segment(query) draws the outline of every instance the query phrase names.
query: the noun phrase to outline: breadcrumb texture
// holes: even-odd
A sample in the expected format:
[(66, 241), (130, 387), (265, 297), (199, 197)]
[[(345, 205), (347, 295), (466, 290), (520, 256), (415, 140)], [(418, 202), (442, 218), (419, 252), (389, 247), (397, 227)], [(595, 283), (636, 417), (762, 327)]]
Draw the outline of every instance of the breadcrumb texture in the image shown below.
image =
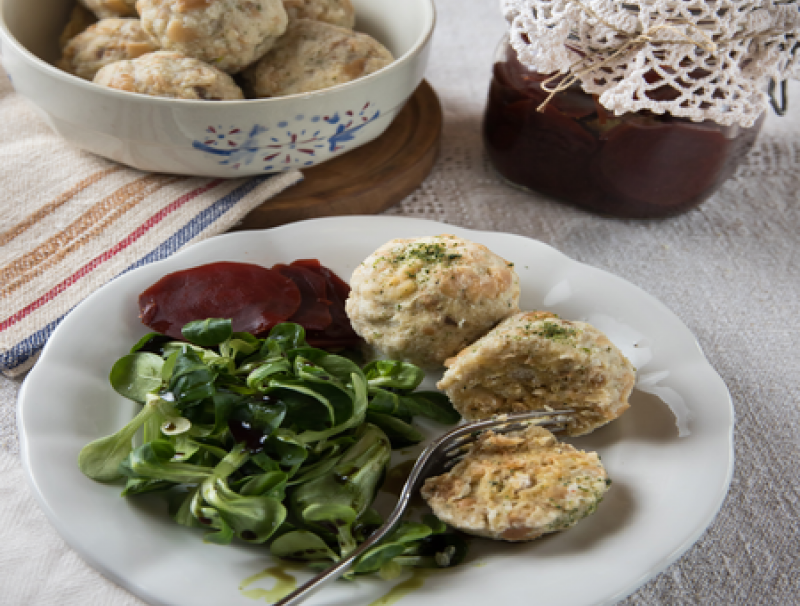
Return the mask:
[(139, 20), (131, 18), (108, 18), (95, 23), (68, 41), (63, 50), (62, 56), (56, 65), (61, 69), (87, 80), (93, 80), (98, 70), (117, 61), (134, 59), (159, 49), (142, 28)]
[(117, 17), (137, 17), (136, 5), (136, 0), (79, 0), (80, 4), (91, 11), (99, 19), (103, 19)]
[(243, 93), (229, 75), (199, 60), (175, 52), (165, 51), (159, 51), (141, 56), (135, 60), (118, 61), (100, 69), (94, 79), (95, 83), (124, 91), (162, 97), (199, 100), (232, 100), (243, 99)]
[(175, 51), (202, 60), (227, 73), (236, 73), (262, 57), (284, 33), (288, 24), (288, 17), (281, 0), (138, 0), (136, 5), (144, 28), (163, 49)]
[(358, 79), (375, 72), (392, 63), (394, 59), (390, 51), (369, 35), (352, 31), (346, 28), (308, 19), (299, 19), (290, 24), (284, 36), (280, 38), (266, 55), (243, 73), (250, 95), (258, 98), (284, 96), (321, 90)]
[(350, 29), (354, 28), (356, 16), (354, 8), (350, 0), (283, 0), (290, 22), (300, 19), (308, 19), (320, 21)]
[(519, 279), (511, 264), (482, 245), (447, 234), (430, 237), (392, 240), (378, 249), (356, 268), (351, 279), (351, 292), (346, 304), (346, 310), (354, 329), (371, 347), (375, 356), (409, 361), (424, 368), (441, 368), (444, 361), (488, 331), (502, 319), (517, 312), (520, 292)]
[(538, 410), (575, 409), (577, 413), (566, 429), (569, 435), (583, 435), (619, 417), (629, 406), (628, 399), (635, 383), (635, 369), (606, 335), (587, 323), (563, 320), (548, 312), (526, 312), (509, 317), (445, 364), (448, 368), (437, 386), (448, 395), (456, 409), (468, 420), (485, 419), (497, 414)]
[(427, 479), (420, 492), (438, 519), (469, 534), (509, 541), (528, 541), (547, 533), (568, 529), (595, 511), (610, 485), (607, 474), (596, 453), (579, 451), (569, 444), (559, 443), (552, 433), (541, 427), (532, 426), (524, 430), (502, 435), (489, 431), (481, 435), (462, 460), (446, 474)]

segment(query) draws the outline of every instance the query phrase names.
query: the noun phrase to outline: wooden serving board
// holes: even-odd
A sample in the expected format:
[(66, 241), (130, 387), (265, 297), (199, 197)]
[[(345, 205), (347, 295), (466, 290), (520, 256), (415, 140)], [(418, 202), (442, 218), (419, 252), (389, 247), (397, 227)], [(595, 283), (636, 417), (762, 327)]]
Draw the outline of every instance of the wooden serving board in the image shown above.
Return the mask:
[(400, 201), (418, 187), (433, 167), (439, 148), (442, 126), (442, 111), (437, 95), (427, 82), (423, 81), (387, 130), (377, 139), (327, 162), (303, 171), (304, 181), (287, 189), (248, 214), (235, 230), (267, 228), (299, 220), (329, 216), (379, 213)]

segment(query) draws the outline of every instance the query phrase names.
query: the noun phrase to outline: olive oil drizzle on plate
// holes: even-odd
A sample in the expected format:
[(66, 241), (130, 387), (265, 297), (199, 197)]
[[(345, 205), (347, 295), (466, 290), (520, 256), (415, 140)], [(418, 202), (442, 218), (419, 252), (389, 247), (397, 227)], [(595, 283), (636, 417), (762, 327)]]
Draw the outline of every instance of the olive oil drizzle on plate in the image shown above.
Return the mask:
[[(262, 600), (269, 603), (273, 603), (283, 598), (297, 588), (297, 579), (286, 571), (295, 567), (291, 565), (276, 565), (268, 568), (247, 578), (240, 584), (239, 589), (243, 596), (255, 600)], [(425, 569), (412, 569), (410, 577), (394, 586), (382, 597), (372, 602), (369, 606), (391, 606), (410, 593), (423, 587), (425, 579), (429, 576), (432, 571)], [(270, 589), (258, 588), (246, 589), (250, 586), (264, 579), (274, 579), (276, 584)]]
[[(281, 599), (296, 589), (297, 585), (296, 578), (287, 572), (287, 566), (278, 565), (266, 569), (261, 572), (247, 578), (240, 584), (239, 589), (243, 596), (253, 599), (260, 600), (262, 599), (267, 602), (272, 603)], [(247, 587), (261, 580), (271, 578), (275, 579), (275, 585), (270, 589), (254, 588), (256, 589), (247, 589)]]
[(385, 595), (377, 600), (373, 601), (369, 606), (390, 606), (409, 594), (414, 591), (422, 588), (425, 580), (432, 571), (428, 569), (414, 568), (411, 572), (411, 576), (404, 581), (397, 584)]

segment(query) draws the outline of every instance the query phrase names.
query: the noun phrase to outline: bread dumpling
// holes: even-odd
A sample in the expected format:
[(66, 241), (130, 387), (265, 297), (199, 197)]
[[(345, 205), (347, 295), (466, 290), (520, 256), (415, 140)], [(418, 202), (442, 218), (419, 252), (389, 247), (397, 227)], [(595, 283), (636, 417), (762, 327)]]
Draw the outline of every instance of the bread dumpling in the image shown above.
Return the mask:
[(136, 5), (144, 28), (162, 49), (178, 52), (201, 60), (227, 73), (237, 73), (263, 56), (284, 33), (288, 24), (288, 17), (281, 0), (138, 0)]
[(167, 51), (157, 51), (129, 61), (118, 61), (100, 69), (94, 79), (95, 83), (124, 91), (162, 97), (198, 100), (239, 100), (244, 98), (242, 91), (229, 75), (198, 60), (178, 53)]
[(351, 279), (351, 292), (346, 304), (346, 310), (355, 331), (368, 343), (376, 357), (404, 360), (428, 369), (441, 368), (446, 360), (483, 335), (504, 318), (517, 312), (520, 293), (519, 279), (512, 264), (480, 244), (446, 234), (438, 236), (392, 240), (380, 247), (355, 269)]
[(299, 19), (290, 23), (286, 32), (262, 58), (244, 72), (248, 94), (256, 98), (274, 97), (311, 92), (325, 89), (355, 80), (373, 73), (392, 63), (394, 59), (390, 51), (369, 35), (315, 20)]
[(57, 64), (58, 67), (80, 77), (91, 81), (102, 67), (121, 60), (130, 60), (158, 50), (158, 48), (144, 31), (139, 20), (132, 18), (108, 18), (93, 24), (67, 42), (63, 50), (62, 57)]

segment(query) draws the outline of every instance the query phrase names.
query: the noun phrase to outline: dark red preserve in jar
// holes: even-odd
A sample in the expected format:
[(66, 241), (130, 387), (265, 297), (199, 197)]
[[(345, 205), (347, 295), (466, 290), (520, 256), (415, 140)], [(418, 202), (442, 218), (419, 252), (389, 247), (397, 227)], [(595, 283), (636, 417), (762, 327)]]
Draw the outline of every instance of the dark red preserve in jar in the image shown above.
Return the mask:
[[(666, 114), (635, 112), (616, 116), (604, 109), (594, 96), (587, 94), (577, 84), (555, 95), (541, 112), (536, 110), (549, 97), (540, 84), (549, 77), (532, 71), (519, 62), (515, 52), (505, 40), (498, 49), (483, 127), (485, 146), (491, 162), (501, 175), (513, 185), (538, 192), (605, 215), (646, 218), (671, 216), (695, 207), (713, 194), (734, 172), (754, 143), (764, 119), (763, 114), (753, 127), (723, 126), (711, 121), (696, 122)], [(669, 95), (672, 89), (656, 90), (652, 93)]]

